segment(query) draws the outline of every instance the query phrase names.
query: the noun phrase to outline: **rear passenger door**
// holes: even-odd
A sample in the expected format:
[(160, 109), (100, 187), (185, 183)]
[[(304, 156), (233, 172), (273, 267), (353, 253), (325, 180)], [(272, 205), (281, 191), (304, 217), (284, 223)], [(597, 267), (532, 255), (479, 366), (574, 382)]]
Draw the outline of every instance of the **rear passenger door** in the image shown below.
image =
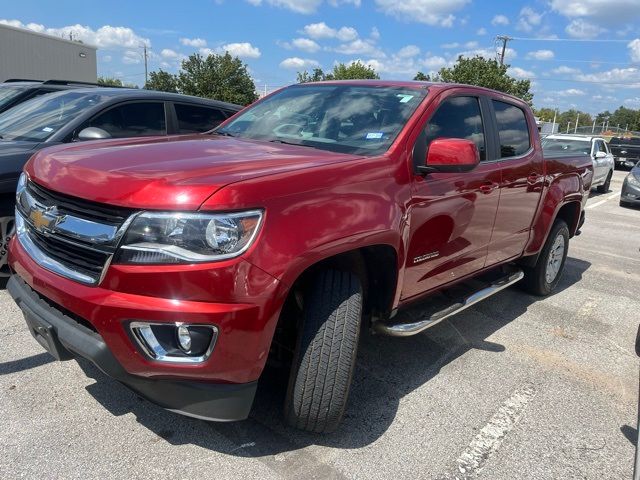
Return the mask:
[(176, 117), (176, 134), (200, 133), (208, 131), (220, 125), (228, 116), (224, 110), (207, 106), (183, 103), (173, 103)]
[(120, 138), (150, 136), (167, 134), (165, 103), (161, 101), (145, 101), (143, 102), (129, 102), (111, 107), (101, 112), (75, 131), (78, 132), (87, 127), (95, 127), (106, 131), (113, 138)]
[(541, 148), (534, 148), (534, 142), (537, 141), (536, 126), (527, 115), (523, 107), (510, 102), (506, 98), (490, 98), (498, 144), (499, 158), (495, 161), (501, 168), (500, 198), (487, 259), (487, 266), (502, 262), (518, 256), (522, 253), (529, 239), (534, 217), (540, 201), (544, 182), (544, 166)]

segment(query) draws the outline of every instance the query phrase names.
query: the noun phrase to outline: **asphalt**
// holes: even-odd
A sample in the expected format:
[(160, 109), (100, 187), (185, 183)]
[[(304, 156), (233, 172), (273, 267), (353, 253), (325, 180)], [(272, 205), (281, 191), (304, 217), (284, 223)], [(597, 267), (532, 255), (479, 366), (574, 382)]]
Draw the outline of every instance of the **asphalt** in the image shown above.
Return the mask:
[(349, 406), (341, 429), (333, 435), (310, 435), (284, 427), (280, 415), (281, 396), (275, 382), (264, 381), (249, 420), (240, 423), (215, 424), (182, 417), (153, 406), (85, 362), (56, 362), (30, 337), (19, 311), (4, 290), (0, 294), (0, 478), (257, 478), (530, 479), (568, 478), (607, 479), (631, 478), (636, 432), (639, 360), (633, 351), (640, 315), (640, 209), (621, 208), (617, 203), (624, 173), (616, 170), (610, 193), (591, 196), (582, 235), (572, 239), (565, 272), (556, 294), (540, 300), (513, 287), (417, 336), (401, 339), (373, 336), (362, 339)]

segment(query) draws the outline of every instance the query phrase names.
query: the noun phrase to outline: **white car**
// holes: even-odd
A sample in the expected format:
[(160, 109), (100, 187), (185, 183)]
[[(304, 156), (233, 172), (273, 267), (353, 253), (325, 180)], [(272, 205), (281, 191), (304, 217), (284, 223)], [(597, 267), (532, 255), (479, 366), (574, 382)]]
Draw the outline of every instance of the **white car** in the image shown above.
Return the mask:
[(592, 184), (592, 188), (597, 188), (598, 192), (604, 193), (608, 192), (615, 165), (614, 158), (606, 141), (601, 137), (578, 135), (555, 134), (545, 137), (542, 142), (543, 151), (555, 155), (562, 152), (573, 155), (577, 153), (583, 153), (591, 156), (593, 162), (594, 172), (594, 178)]

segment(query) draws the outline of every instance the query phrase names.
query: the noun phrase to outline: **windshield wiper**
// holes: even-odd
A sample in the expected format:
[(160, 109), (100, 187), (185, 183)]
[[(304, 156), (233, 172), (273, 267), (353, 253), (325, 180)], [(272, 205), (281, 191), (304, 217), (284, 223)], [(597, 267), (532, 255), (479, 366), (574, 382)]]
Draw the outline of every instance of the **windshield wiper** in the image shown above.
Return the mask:
[(235, 137), (236, 136), (228, 132), (224, 131), (214, 131), (213, 133), (218, 135), (231, 137)]
[(267, 140), (272, 143), (277, 143), (289, 145), (300, 146), (309, 146), (300, 143), (288, 142), (283, 140), (277, 139), (270, 139), (272, 140)]

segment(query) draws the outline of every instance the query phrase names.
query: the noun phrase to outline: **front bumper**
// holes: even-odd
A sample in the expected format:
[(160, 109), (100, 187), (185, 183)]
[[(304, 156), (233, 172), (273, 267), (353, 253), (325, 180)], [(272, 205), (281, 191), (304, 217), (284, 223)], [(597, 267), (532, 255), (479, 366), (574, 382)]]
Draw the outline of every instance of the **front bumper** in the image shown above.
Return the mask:
[(18, 275), (13, 275), (7, 285), (7, 290), (21, 309), (31, 333), (38, 342), (58, 360), (66, 360), (79, 356), (89, 360), (107, 375), (121, 382), (142, 396), (164, 408), (189, 416), (208, 420), (229, 421), (245, 419), (249, 414), (257, 386), (257, 381), (241, 384), (217, 384), (204, 382), (150, 379), (129, 374), (115, 358), (100, 335), (47, 302), (24, 282)]
[(628, 204), (636, 206), (640, 206), (640, 187), (638, 187), (631, 185), (625, 180), (622, 187), (620, 201), (624, 204)]
[(639, 159), (635, 158), (623, 157), (615, 157), (614, 160), (616, 166), (619, 166), (631, 168), (636, 165), (639, 160)]

